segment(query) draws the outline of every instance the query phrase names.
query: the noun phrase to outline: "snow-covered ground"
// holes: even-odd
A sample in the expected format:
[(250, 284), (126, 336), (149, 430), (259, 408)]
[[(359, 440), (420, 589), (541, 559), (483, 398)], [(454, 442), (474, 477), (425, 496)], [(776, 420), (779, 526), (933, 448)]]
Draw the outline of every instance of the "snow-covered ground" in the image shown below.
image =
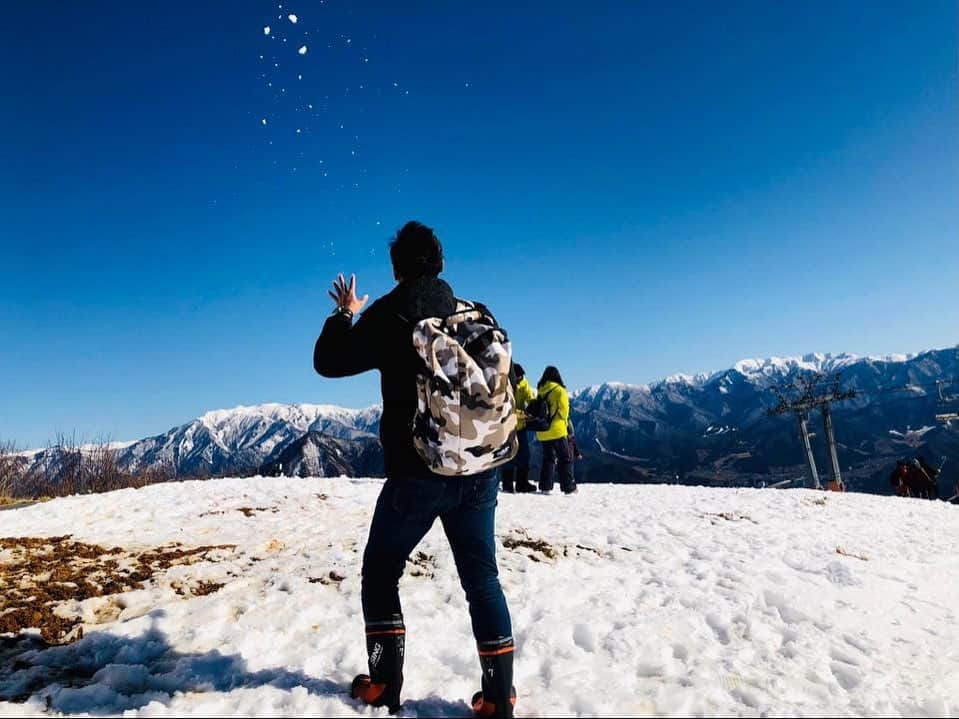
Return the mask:
[[(501, 496), (497, 523), (500, 545), (501, 579), (511, 607), (517, 643), (518, 716), (606, 715), (947, 715), (959, 709), (959, 508), (930, 501), (792, 490), (727, 490), (681, 487), (587, 485), (575, 496)], [(381, 483), (372, 480), (258, 478), (181, 483), (59, 500), (0, 514), (0, 537), (72, 535), (77, 541), (136, 549), (177, 541), (185, 545), (237, 544), (210, 562), (171, 568), (163, 578), (117, 598), (90, 599), (79, 609), (88, 622), (83, 640), (26, 654), (0, 678), (0, 696), (15, 696), (32, 680), (27, 703), (0, 703), (0, 714), (84, 713), (134, 716), (248, 714), (386, 716), (386, 711), (357, 706), (344, 691), (354, 674), (366, 668), (358, 578), (369, 517)], [(467, 608), (439, 525), (425, 539), (400, 585), (408, 630), (404, 716), (470, 716), (466, 702), (480, 681)], [(219, 592), (186, 598), (172, 590), (171, 581), (223, 581)]]

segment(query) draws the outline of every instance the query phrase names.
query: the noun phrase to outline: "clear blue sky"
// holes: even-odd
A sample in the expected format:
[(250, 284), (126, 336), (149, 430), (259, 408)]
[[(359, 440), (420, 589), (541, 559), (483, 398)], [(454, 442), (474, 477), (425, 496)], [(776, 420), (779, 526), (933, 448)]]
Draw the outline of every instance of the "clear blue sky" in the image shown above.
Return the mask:
[(4, 93), (0, 116), (0, 436), (27, 446), (43, 444), (57, 429), (129, 440), (166, 430), (209, 409), (273, 401), (367, 405), (378, 400), (377, 376), (330, 382), (312, 374), (311, 347), (331, 306), (325, 292), (336, 271), (357, 272), (361, 290), (377, 297), (392, 286), (386, 242), (409, 217), (434, 225), (446, 247), (449, 279), (459, 294), (488, 302), (514, 337), (516, 355), (533, 374), (554, 362), (575, 387), (607, 380), (646, 382), (671, 373), (720, 369), (743, 357), (825, 352), (888, 353), (951, 345), (959, 341), (959, 115), (955, 2), (503, 3), (315, 2), (100, 3), (15, 3), (4, 7), (0, 30)]

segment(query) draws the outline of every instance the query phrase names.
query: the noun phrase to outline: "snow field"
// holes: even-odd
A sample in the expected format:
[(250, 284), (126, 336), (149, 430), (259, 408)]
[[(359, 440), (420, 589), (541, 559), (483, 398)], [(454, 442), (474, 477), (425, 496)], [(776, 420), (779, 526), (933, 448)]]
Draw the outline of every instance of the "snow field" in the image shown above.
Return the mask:
[[(949, 715), (959, 694), (959, 638), (955, 594), (959, 581), (959, 511), (945, 503), (799, 490), (728, 490), (682, 487), (585, 485), (575, 496), (502, 495), (497, 523), (501, 580), (511, 608), (517, 645), (516, 678), (520, 716), (671, 715)], [(178, 541), (186, 545), (237, 544), (216, 562), (171, 568), (163, 580), (142, 591), (88, 600), (75, 608), (88, 622), (85, 639), (67, 646), (24, 654), (31, 667), (0, 676), (0, 697), (29, 693), (27, 703), (0, 703), (0, 714), (88, 713), (150, 716), (223, 713), (387, 716), (386, 711), (357, 706), (345, 693), (353, 674), (366, 670), (358, 575), (368, 524), (380, 483), (374, 480), (253, 478), (167, 484), (100, 495), (67, 498), (0, 514), (0, 536), (44, 536), (71, 533), (77, 541), (136, 548)], [(400, 587), (408, 632), (404, 716), (470, 716), (466, 702), (480, 683), (467, 609), (448, 547), (438, 522), (412, 558)], [(224, 587), (211, 595), (185, 598), (173, 592), (170, 582), (223, 581)]]

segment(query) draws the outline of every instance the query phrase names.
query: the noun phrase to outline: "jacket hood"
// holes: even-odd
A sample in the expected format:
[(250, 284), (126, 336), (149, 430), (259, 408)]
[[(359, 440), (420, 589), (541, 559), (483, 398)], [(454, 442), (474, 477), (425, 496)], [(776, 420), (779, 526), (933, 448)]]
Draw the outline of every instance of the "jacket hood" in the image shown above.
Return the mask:
[(401, 282), (391, 293), (394, 297), (397, 304), (398, 311), (411, 321), (417, 321), (426, 317), (443, 316), (450, 314), (455, 311), (456, 301), (452, 288), (443, 280), (437, 277), (421, 277), (413, 280)]
[(558, 383), (552, 381), (548, 381), (543, 384), (537, 387), (537, 392), (542, 395), (561, 387)]

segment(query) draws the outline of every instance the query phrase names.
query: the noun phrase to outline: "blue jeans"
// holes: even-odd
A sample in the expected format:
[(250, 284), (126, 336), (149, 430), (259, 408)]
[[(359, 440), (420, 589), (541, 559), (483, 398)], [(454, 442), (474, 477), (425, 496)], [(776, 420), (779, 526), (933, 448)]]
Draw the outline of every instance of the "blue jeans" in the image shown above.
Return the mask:
[(495, 552), (494, 522), (498, 488), (495, 471), (466, 477), (388, 478), (378, 498), (363, 559), (362, 578), (362, 604), (366, 624), (388, 622), (402, 616), (397, 584), (404, 571), (408, 557), (438, 518), (442, 521), (469, 606), (474, 636), (478, 643), (512, 637), (511, 621), (504, 594), (499, 583)]
[(525, 429), (521, 430), (517, 430), (518, 446), (518, 450), (517, 454), (512, 460), (501, 467), (501, 469), (529, 469), (531, 456), (529, 437), (529, 432)]

